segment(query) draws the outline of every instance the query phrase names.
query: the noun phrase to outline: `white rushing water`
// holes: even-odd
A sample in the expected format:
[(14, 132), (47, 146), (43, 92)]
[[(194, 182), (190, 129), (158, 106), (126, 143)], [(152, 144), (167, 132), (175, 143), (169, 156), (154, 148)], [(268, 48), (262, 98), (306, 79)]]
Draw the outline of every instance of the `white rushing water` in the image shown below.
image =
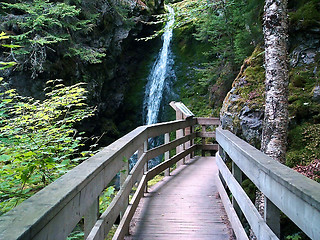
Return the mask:
[(169, 58), (169, 50), (170, 44), (172, 37), (172, 27), (174, 23), (174, 12), (173, 7), (167, 6), (169, 13), (168, 21), (165, 27), (164, 33), (162, 37), (163, 41), (163, 45), (158, 54), (157, 59), (154, 64), (148, 77), (148, 83), (146, 89), (144, 100), (144, 104), (146, 112), (146, 119), (145, 123), (148, 125), (152, 124), (157, 123), (158, 119), (159, 112), (162, 99), (166, 76), (168, 70)]

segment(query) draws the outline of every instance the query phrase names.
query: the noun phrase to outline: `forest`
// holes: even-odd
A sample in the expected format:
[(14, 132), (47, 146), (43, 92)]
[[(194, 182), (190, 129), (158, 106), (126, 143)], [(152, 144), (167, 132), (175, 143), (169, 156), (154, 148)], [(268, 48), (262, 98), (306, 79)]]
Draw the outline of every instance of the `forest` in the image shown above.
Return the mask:
[[(159, 103), (157, 122), (172, 120), (176, 117), (169, 107), (169, 101), (181, 101), (198, 117), (219, 117), (223, 128), (229, 130), (258, 149), (266, 149), (263, 139), (266, 100), (266, 47), (264, 35), (264, 0), (167, 0), (18, 0), (1, 0), (0, 6), (0, 216), (9, 211), (112, 142), (139, 126), (147, 123), (146, 118), (148, 105), (145, 99), (146, 91), (150, 89), (149, 77), (163, 40), (166, 23), (170, 21), (167, 5), (174, 9), (174, 22), (171, 27), (172, 35), (167, 54), (169, 58), (166, 69), (164, 88)], [(287, 54), (288, 96), (285, 150), (281, 163), (320, 183), (320, 0), (288, 0)], [(308, 239), (298, 230), (292, 230), (288, 224), (286, 239)], [(108, 204), (118, 187), (110, 186), (104, 197)], [(255, 191), (250, 181), (243, 183), (252, 195)], [(287, 225), (284, 217), (283, 226)]]

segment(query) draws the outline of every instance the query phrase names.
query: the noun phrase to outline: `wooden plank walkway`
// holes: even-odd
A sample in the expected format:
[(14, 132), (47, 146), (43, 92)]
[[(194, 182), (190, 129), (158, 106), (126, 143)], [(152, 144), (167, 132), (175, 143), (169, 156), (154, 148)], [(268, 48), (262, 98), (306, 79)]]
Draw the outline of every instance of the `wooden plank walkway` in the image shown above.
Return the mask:
[(215, 174), (218, 172), (214, 157), (199, 157), (191, 160), (189, 163), (180, 167), (170, 174), (171, 176), (166, 177), (149, 190), (142, 199), (130, 225), (130, 235), (124, 239), (128, 240), (179, 239), (212, 239), (217, 240), (224, 239), (235, 239), (231, 227), (215, 184)]

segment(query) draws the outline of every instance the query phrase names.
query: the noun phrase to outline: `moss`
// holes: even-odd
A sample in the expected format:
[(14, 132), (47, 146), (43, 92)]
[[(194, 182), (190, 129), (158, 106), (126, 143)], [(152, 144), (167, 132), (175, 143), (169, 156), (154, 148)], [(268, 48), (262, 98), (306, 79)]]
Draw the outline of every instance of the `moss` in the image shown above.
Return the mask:
[(293, 167), (297, 165), (304, 165), (309, 163), (316, 158), (320, 158), (319, 147), (320, 141), (318, 136), (320, 136), (320, 130), (319, 126), (320, 120), (320, 104), (312, 100), (313, 90), (318, 81), (319, 81), (318, 72), (313, 73), (315, 68), (318, 64), (317, 62), (308, 66), (300, 66), (291, 69), (289, 75), (290, 79), (289, 90), (289, 113), (291, 121), (290, 122), (288, 138), (288, 148), (286, 160), (286, 165)]
[[(264, 52), (262, 48), (258, 46), (250, 57), (245, 60), (242, 66), (239, 74), (235, 81), (234, 80), (233, 87), (237, 89), (232, 93), (239, 96), (238, 100), (232, 103), (234, 109), (233, 112), (240, 112), (245, 104), (253, 109), (262, 109), (264, 102), (264, 88), (265, 72), (263, 66), (263, 60)], [(228, 106), (231, 104), (226, 102), (223, 104)]]
[(187, 24), (182, 27), (175, 29), (173, 36), (173, 50), (175, 57), (175, 72), (177, 80), (174, 84), (173, 88), (177, 95), (177, 100), (181, 101), (197, 116), (212, 116), (212, 110), (209, 104), (209, 91), (208, 93), (209, 84), (206, 80), (202, 78), (201, 69), (204, 60), (203, 53), (208, 50), (208, 45), (199, 42), (194, 39), (193, 34), (195, 29), (191, 24)]
[(316, 63), (309, 66), (297, 67), (290, 70), (289, 76), (290, 80), (289, 89), (289, 95), (288, 99), (289, 103), (289, 110), (290, 118), (297, 124), (307, 121), (311, 122), (318, 123), (320, 118), (320, 104), (312, 101), (313, 90), (315, 86), (319, 80), (318, 75), (313, 73), (315, 66), (318, 64)]
[(148, 187), (152, 187), (153, 186), (157, 183), (161, 181), (164, 177), (164, 176), (165, 175), (161, 174), (154, 177), (154, 178), (149, 181), (148, 182)]
[(305, 165), (309, 164), (312, 160), (316, 159), (320, 159), (320, 124), (303, 123), (302, 125), (299, 125), (289, 131), (288, 138), (288, 145), (289, 147), (287, 153), (286, 162), (286, 166), (293, 167), (297, 165)]

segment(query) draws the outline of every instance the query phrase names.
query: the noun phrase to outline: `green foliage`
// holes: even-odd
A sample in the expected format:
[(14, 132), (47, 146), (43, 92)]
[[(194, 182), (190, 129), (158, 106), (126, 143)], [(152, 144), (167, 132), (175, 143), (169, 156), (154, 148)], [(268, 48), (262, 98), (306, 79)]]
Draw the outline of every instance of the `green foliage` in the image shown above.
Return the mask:
[(0, 70), (3, 70), (14, 66), (15, 64), (16, 66), (16, 62), (1, 62), (0, 60)]
[(35, 78), (37, 74), (44, 71), (44, 63), (47, 58), (48, 51), (55, 52), (54, 47), (61, 42), (69, 42), (66, 46), (71, 48), (71, 51), (66, 50), (67, 54), (74, 56), (79, 56), (81, 60), (91, 63), (99, 63), (104, 55), (102, 49), (89, 48), (83, 45), (74, 45), (73, 37), (75, 32), (80, 32), (87, 33), (93, 29), (95, 20), (99, 15), (90, 15), (88, 19), (81, 19), (80, 16), (81, 11), (76, 6), (61, 2), (52, 2), (48, 0), (35, 0), (33, 1), (27, 1), (12, 3), (2, 3), (2, 8), (6, 9), (6, 11), (16, 11), (20, 12), (21, 16), (15, 18), (11, 24), (15, 24), (19, 27), (20, 31), (17, 35), (11, 37), (16, 41), (16, 43), (24, 47), (23, 49), (19, 49), (14, 51), (16, 55), (20, 56), (19, 61), (29, 65), (32, 72), (32, 77)]
[(66, 56), (72, 57), (73, 56), (77, 56), (82, 60), (87, 62), (91, 64), (101, 63), (102, 61), (101, 59), (106, 56), (106, 54), (102, 52), (106, 50), (104, 49), (96, 49), (88, 47), (83, 47), (75, 46), (75, 48), (69, 48), (70, 52), (65, 55)]
[(0, 125), (0, 173), (1, 177), (0, 182), (0, 214), (9, 210), (13, 207), (65, 173), (77, 164), (91, 155), (90, 151), (81, 152), (79, 149), (82, 145), (83, 137), (73, 128), (74, 124), (84, 119), (93, 115), (93, 111), (84, 104), (86, 91), (80, 83), (72, 86), (65, 86), (58, 80), (54, 81), (48, 81), (46, 91), (46, 99), (42, 101), (27, 97), (22, 97), (13, 90), (8, 88), (7, 84), (1, 82), (1, 89), (5, 89), (0, 94), (1, 98)]
[[(263, 5), (263, 1), (247, 1), (233, 0), (231, 1), (186, 1), (183, 9), (179, 8), (177, 13), (181, 16), (176, 20), (183, 19), (180, 25), (181, 25), (191, 22), (196, 26), (196, 32), (194, 35), (197, 40), (210, 44), (210, 50), (204, 53), (208, 60), (206, 68), (208, 70), (204, 77), (210, 81), (212, 77), (217, 77), (214, 72), (221, 64), (225, 65), (227, 61), (238, 66), (242, 63), (243, 59), (251, 54), (255, 46), (261, 39), (261, 25), (258, 14)], [(253, 17), (255, 21), (252, 20)]]
[(67, 238), (67, 240), (77, 240), (84, 239), (84, 232), (81, 230), (75, 230), (77, 231), (73, 231)]
[(257, 188), (252, 182), (250, 179), (246, 179), (241, 183), (242, 187), (252, 202), (253, 204), (255, 201), (255, 197), (257, 189)]
[[(4, 62), (0, 61), (0, 70), (3, 70), (11, 67), (17, 64), (15, 63), (17, 62)], [(1, 32), (0, 35), (0, 40), (10, 39), (9, 38), (11, 37), (6, 34), (7, 33)], [(10, 49), (20, 47), (19, 45), (15, 45), (1, 44), (0, 46), (7, 48), (12, 48)], [(0, 78), (1, 81), (3, 79), (1, 78)]]
[[(204, 103), (198, 108), (199, 112), (206, 116), (214, 114), (217, 116), (223, 100), (238, 72), (240, 65), (246, 57), (250, 56), (255, 47), (262, 41), (261, 19), (264, 1), (260, 0), (248, 1), (237, 0), (225, 1), (206, 1), (188, 0), (175, 4), (177, 15), (176, 19), (177, 23), (176, 27), (192, 29), (194, 34), (190, 33), (187, 37), (192, 36), (207, 48), (202, 50), (201, 65), (193, 68), (195, 81), (183, 90), (186, 94), (186, 100), (190, 97), (189, 95), (196, 92), (198, 96), (193, 95), (192, 98), (196, 99), (194, 103)], [(210, 106), (215, 109), (213, 111), (208, 108)], [(202, 45), (198, 44), (201, 48)]]
[(119, 1), (111, 1), (112, 6), (114, 11), (119, 15), (124, 23), (129, 27), (129, 26), (133, 26), (134, 22), (133, 17), (131, 15), (131, 11), (129, 5), (124, 3), (125, 2)]
[(148, 181), (148, 186), (149, 188), (153, 186), (159, 182), (164, 178), (164, 174), (159, 174), (161, 175), (157, 175), (152, 179)]
[(301, 238), (300, 234), (298, 233), (297, 233), (293, 235), (286, 236), (286, 240), (300, 240)]
[(99, 207), (100, 213), (103, 213), (105, 211), (112, 201), (112, 200), (116, 193), (115, 190), (116, 189), (112, 186), (111, 186), (106, 189), (105, 190), (101, 195), (99, 199)]
[(320, 26), (320, 4), (319, 0), (312, 0), (300, 5), (300, 7), (296, 11), (289, 12), (290, 24), (296, 27), (304, 29), (318, 27)]

